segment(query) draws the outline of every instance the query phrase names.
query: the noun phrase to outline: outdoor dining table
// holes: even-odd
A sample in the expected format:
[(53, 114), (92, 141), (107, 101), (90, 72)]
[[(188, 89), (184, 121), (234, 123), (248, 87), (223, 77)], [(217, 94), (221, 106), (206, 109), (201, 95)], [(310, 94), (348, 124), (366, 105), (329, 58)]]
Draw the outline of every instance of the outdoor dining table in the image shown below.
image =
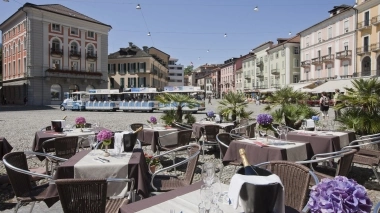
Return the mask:
[[(108, 129), (101, 127), (98, 127), (94, 128), (84, 128), (83, 131), (80, 129), (74, 129), (70, 131), (58, 132), (52, 131), (54, 130), (46, 131), (37, 131), (34, 138), (31, 149), (36, 152), (43, 152), (42, 145), (44, 141), (54, 138), (58, 137), (75, 136), (82, 136), (95, 135), (95, 132), (98, 132), (102, 130), (108, 130)], [(45, 159), (44, 157), (38, 157), (41, 161)]]
[(158, 151), (157, 150), (158, 140), (159, 136), (162, 136), (166, 134), (170, 133), (174, 131), (178, 131), (178, 129), (176, 128), (157, 127), (152, 127), (154, 128), (145, 128), (142, 130), (143, 134), (139, 136), (138, 137), (139, 140), (144, 142), (146, 144), (150, 144), (151, 146), (151, 150), (154, 152)]
[[(200, 196), (200, 189), (203, 183), (204, 182), (200, 181), (188, 186), (183, 187), (167, 192), (132, 203), (128, 204), (124, 203), (119, 210), (119, 213), (167, 213), (171, 211), (169, 210), (174, 210), (175, 213), (185, 213), (192, 212), (190, 213), (198, 212), (198, 206), (201, 201)], [(218, 202), (219, 209), (220, 209), (225, 213), (239, 213), (244, 212), (243, 208), (239, 205), (237, 209), (234, 209), (232, 205), (227, 202), (222, 203)], [(221, 188), (223, 193), (227, 193), (229, 189), (229, 185), (221, 184)], [(299, 211), (297, 211), (289, 207), (285, 206), (285, 213), (295, 213)]]
[[(233, 123), (217, 123), (213, 121), (199, 121), (201, 122), (197, 122), (192, 125), (192, 128), (196, 138), (198, 139), (201, 138), (202, 134), (202, 130), (204, 126), (211, 125), (216, 125), (220, 127), (222, 129), (228, 129), (226, 128), (231, 127), (235, 124)], [(227, 132), (229, 132), (228, 130)]]
[(0, 160), (2, 160), (3, 156), (8, 153), (11, 152), (11, 151), (13, 148), (4, 137), (0, 137)]
[[(138, 194), (145, 198), (149, 196), (149, 184), (148, 169), (142, 149), (134, 149), (132, 153), (123, 153), (125, 156), (119, 159), (112, 157), (105, 158), (111, 161), (109, 162), (103, 163), (97, 160), (92, 159), (100, 155), (93, 156), (91, 152), (95, 151), (102, 152), (101, 150), (85, 150), (81, 151), (57, 167), (56, 173), (54, 175), (54, 179), (71, 179), (73, 178), (78, 179), (87, 178), (91, 179), (108, 178), (134, 178), (135, 182), (135, 188)], [(46, 197), (45, 202), (48, 206), (54, 204), (59, 196), (55, 184), (51, 184), (46, 191)], [(117, 185), (111, 186), (109, 185), (107, 192), (107, 196), (117, 196), (123, 194), (127, 188), (129, 192), (130, 185), (128, 183), (128, 187)], [(108, 183), (112, 185), (116, 183)], [(121, 161), (125, 160), (125, 162)]]
[(337, 131), (309, 131), (298, 130), (294, 131), (288, 132), (287, 137), (288, 140), (291, 140), (310, 143), (312, 149), (313, 155), (318, 154), (332, 152), (341, 150), (343, 147), (347, 146), (351, 142), (356, 139), (355, 133), (350, 131), (341, 132)]
[(223, 160), (224, 165), (229, 162), (242, 162), (239, 153), (239, 149), (245, 149), (247, 158), (249, 163), (253, 165), (269, 161), (279, 160), (294, 161), (301, 161), (309, 159), (312, 157), (310, 144), (303, 142), (293, 141), (289, 141), (269, 140), (269, 144), (264, 144), (266, 139), (262, 138), (257, 139), (247, 139), (233, 140), (230, 144), (225, 154)]

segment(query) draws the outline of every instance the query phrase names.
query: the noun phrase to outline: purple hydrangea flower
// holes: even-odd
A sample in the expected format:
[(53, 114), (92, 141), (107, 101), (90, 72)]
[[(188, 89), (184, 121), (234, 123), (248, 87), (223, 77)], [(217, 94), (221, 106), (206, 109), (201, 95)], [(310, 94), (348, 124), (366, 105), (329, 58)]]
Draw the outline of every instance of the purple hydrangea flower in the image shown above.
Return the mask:
[(207, 112), (206, 116), (207, 114), (207, 117), (214, 117), (214, 112), (212, 111), (208, 111), (210, 112)]
[(157, 121), (156, 117), (152, 116), (151, 116), (149, 121), (151, 122), (149, 123), (156, 124), (157, 122)]
[(320, 183), (312, 188), (310, 192), (310, 197), (307, 205), (313, 213), (332, 212), (330, 213), (341, 212), (360, 212), (364, 213), (367, 212), (371, 212), (372, 204), (366, 193), (366, 189), (355, 181), (342, 176), (338, 176), (333, 179), (327, 179), (329, 178), (322, 179)]
[(258, 124), (262, 126), (266, 126), (272, 124), (273, 120), (272, 116), (268, 114), (260, 114), (256, 117), (258, 118), (256, 119)]
[(78, 117), (75, 119), (75, 123), (78, 124), (85, 124), (86, 123), (86, 119), (83, 117)]
[(315, 121), (319, 121), (319, 117), (317, 116), (312, 116), (312, 120)]
[(112, 132), (107, 130), (102, 130), (98, 133), (97, 137), (98, 141), (110, 140), (112, 137)]

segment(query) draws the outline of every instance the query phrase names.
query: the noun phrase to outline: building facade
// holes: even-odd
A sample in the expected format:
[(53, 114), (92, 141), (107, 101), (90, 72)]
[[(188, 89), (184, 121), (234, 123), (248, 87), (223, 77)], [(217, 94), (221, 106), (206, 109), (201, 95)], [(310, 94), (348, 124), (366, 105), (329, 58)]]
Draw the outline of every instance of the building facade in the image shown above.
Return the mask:
[(246, 54), (248, 55), (243, 56), (242, 65), (242, 74), (244, 78), (243, 81), (244, 81), (243, 88), (244, 92), (248, 93), (253, 92), (254, 83), (256, 78), (255, 73), (256, 64), (254, 64), (255, 56), (253, 53)]
[(355, 68), (356, 61), (354, 56), (356, 55), (355, 42), (356, 12), (353, 7), (346, 5), (340, 5), (329, 11), (330, 17), (306, 29), (299, 33), (301, 37), (301, 81), (323, 80), (349, 78), (353, 76), (356, 71)]
[(270, 80), (272, 76), (269, 70), (270, 69), (270, 65), (268, 57), (267, 50), (271, 48), (273, 45), (273, 41), (269, 41), (264, 43), (253, 49), (252, 50), (251, 52), (255, 54), (255, 61), (254, 63), (256, 67), (255, 73), (256, 79), (254, 87), (254, 89), (267, 89), (271, 83)]
[(236, 64), (237, 58), (232, 58), (227, 60), (226, 60), (222, 66), (220, 67), (221, 69), (221, 83), (220, 81), (221, 87), (221, 95), (223, 98), (223, 94), (228, 92), (229, 91), (235, 91), (235, 78)]
[(281, 88), (291, 83), (298, 83), (300, 79), (300, 36), (298, 35), (288, 39), (284, 39), (280, 38), (276, 40), (279, 42), (268, 50), (271, 77), (270, 81), (271, 83), (270, 88)]
[(169, 75), (168, 86), (185, 86), (184, 83), (184, 65), (178, 64), (177, 65), (178, 59), (172, 58), (170, 58), (169, 61)]
[(355, 75), (359, 77), (372, 76), (380, 76), (380, 5), (379, 7), (380, 1), (378, 0), (358, 0), (356, 1), (358, 13), (357, 21), (358, 19), (357, 28), (357, 44), (356, 55), (357, 67), (356, 65), (357, 72)]
[(28, 104), (39, 105), (60, 104), (64, 97), (63, 93), (68, 92), (107, 88), (107, 71), (108, 33), (111, 29), (110, 25), (105, 24), (58, 4), (38, 5), (26, 3), (17, 11), (0, 25), (2, 33), (3, 49), (3, 95), (9, 103), (19, 104), (23, 103), (24, 98), (28, 98)]
[[(108, 89), (119, 89), (121, 92), (127, 88), (142, 87), (148, 87), (157, 88), (158, 91), (163, 91), (164, 87), (167, 86), (168, 80), (168, 65), (170, 56), (159, 51), (155, 48), (149, 48), (144, 45), (142, 50), (131, 42), (129, 42), (129, 46), (126, 48), (120, 48), (120, 50), (108, 56), (108, 70), (109, 82)], [(152, 49), (154, 53), (151, 54)]]

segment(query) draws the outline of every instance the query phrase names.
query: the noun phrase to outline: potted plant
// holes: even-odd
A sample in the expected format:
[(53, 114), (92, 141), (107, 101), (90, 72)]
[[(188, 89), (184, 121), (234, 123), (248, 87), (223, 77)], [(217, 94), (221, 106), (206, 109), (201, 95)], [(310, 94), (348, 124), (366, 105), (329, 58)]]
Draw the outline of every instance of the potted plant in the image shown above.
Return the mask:
[(160, 163), (159, 159), (157, 158), (153, 158), (153, 156), (152, 155), (144, 154), (146, 162), (149, 168), (150, 173), (154, 173), (156, 169), (156, 168)]
[(312, 213), (316, 213), (329, 212), (333, 213), (338, 212), (360, 212), (367, 213), (371, 212), (372, 204), (371, 200), (368, 198), (366, 190), (362, 185), (358, 184), (355, 180), (347, 178), (343, 176), (336, 176), (335, 178), (331, 179), (326, 178), (322, 179), (320, 183), (312, 187), (309, 200), (307, 204), (308, 207)]

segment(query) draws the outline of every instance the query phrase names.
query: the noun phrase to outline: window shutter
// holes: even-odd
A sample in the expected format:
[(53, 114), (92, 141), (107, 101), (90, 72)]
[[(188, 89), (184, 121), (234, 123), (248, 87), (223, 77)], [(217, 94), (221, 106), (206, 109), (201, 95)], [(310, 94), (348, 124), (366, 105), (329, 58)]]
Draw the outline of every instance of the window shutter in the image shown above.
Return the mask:
[(143, 81), (144, 87), (147, 87), (146, 82), (146, 77), (143, 77)]
[(129, 74), (130, 71), (130, 63), (128, 63), (128, 69), (127, 70)]
[(108, 75), (110, 72), (110, 64), (108, 64)]
[(120, 64), (118, 64), (118, 71), (120, 75)]
[(135, 62), (134, 65), (134, 72), (137, 72), (137, 68), (136, 70), (137, 66)]
[(137, 69), (139, 73), (140, 71), (140, 63), (137, 63)]
[(124, 70), (125, 72), (126, 70), (126, 65), (128, 64), (124, 63), (124, 68), (123, 66)]
[(137, 81), (136, 83), (136, 78), (133, 78), (133, 83), (134, 87), (138, 87), (136, 85)]
[(146, 62), (143, 63), (144, 68), (144, 72), (146, 72)]

